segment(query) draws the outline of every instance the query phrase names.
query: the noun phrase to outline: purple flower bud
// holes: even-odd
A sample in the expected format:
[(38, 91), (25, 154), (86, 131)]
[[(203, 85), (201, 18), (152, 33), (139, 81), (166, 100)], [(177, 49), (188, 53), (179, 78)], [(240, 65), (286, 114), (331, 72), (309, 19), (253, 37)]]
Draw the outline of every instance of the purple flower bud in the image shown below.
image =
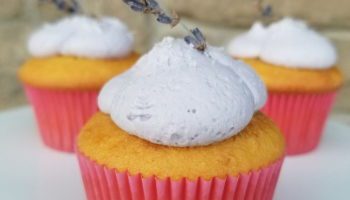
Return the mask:
[(123, 0), (123, 2), (130, 6), (131, 9), (138, 12), (144, 12), (146, 9), (146, 5), (141, 2), (140, 2), (136, 0)]
[(197, 40), (201, 42), (205, 42), (205, 38), (202, 33), (198, 28), (196, 28), (191, 31), (194, 36)]
[(157, 2), (154, 0), (146, 0), (147, 4), (147, 6), (154, 9), (159, 8), (159, 6), (158, 2)]
[(206, 45), (205, 41), (201, 41), (196, 38), (192, 36), (186, 36), (184, 39), (187, 44), (191, 45), (196, 49), (199, 51), (204, 51), (206, 49)]
[(187, 44), (191, 45), (195, 46), (194, 47), (198, 45), (198, 43), (196, 39), (194, 37), (190, 36), (185, 36), (185, 38), (184, 39)]
[(56, 6), (58, 9), (63, 10), (64, 10), (66, 6), (66, 2), (62, 0), (53, 0), (53, 2)]
[(144, 6), (140, 5), (130, 5), (130, 8), (135, 11), (139, 12), (143, 12), (145, 8)]
[(123, 2), (129, 5), (129, 3), (132, 3), (137, 2), (139, 1), (131, 0), (123, 0)]
[(157, 21), (164, 24), (171, 24), (172, 22), (172, 18), (163, 13), (160, 13), (157, 17)]
[(272, 6), (271, 5), (267, 5), (263, 8), (262, 12), (262, 16), (268, 17), (266, 16), (271, 16), (272, 12)]
[(68, 2), (64, 0), (52, 0), (49, 2), (52, 2), (59, 10), (64, 11), (70, 13), (76, 13), (79, 9), (79, 5), (77, 1), (75, 0), (71, 0)]

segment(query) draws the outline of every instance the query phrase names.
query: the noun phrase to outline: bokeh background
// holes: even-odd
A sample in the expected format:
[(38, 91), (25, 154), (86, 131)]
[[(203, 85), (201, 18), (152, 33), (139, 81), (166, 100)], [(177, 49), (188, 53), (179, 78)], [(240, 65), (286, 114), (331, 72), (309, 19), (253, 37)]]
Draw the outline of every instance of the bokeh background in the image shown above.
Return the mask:
[[(0, 0), (0, 110), (27, 104), (21, 85), (17, 79), (16, 73), (21, 64), (29, 57), (26, 47), (26, 41), (30, 33), (45, 22), (56, 20), (66, 15), (56, 9), (52, 4), (42, 3), (38, 0)], [(273, 15), (269, 18), (263, 19), (268, 21), (281, 18), (283, 16), (293, 16), (305, 20), (311, 25), (332, 40), (337, 47), (339, 54), (339, 65), (345, 75), (345, 84), (338, 96), (334, 112), (339, 114), (350, 113), (350, 8), (350, 0), (265, 0), (262, 5), (271, 5), (273, 9)], [(190, 27), (199, 26), (207, 38), (208, 42), (212, 44), (225, 46), (231, 38), (249, 28), (252, 23), (262, 17), (255, 6), (255, 0), (159, 0), (160, 4), (169, 10), (174, 10), (181, 15), (183, 21)], [(171, 29), (167, 26), (157, 24), (152, 17), (130, 11), (121, 0), (80, 0), (83, 12), (90, 15), (103, 16), (117, 16), (127, 23), (135, 34), (136, 42), (136, 50), (141, 53), (147, 51), (154, 42), (158, 41), (165, 35), (181, 36), (183, 34), (180, 28)]]

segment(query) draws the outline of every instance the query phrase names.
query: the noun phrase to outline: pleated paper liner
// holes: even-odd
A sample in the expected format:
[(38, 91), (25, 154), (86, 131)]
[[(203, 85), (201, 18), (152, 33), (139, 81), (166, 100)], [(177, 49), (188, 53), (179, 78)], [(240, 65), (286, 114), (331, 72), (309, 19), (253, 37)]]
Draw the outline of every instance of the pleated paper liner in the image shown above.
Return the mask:
[(47, 146), (60, 151), (73, 152), (75, 148), (75, 139), (84, 123), (97, 111), (97, 98), (98, 92), (97, 90), (89, 91), (80, 90), (75, 91), (71, 90), (65, 90), (43, 89), (25, 85), (25, 91), (28, 98), (33, 107), (41, 136), (42, 140)]
[(200, 178), (196, 180), (189, 180), (185, 178), (178, 180), (172, 180), (171, 178), (159, 179), (154, 176), (144, 178), (139, 174), (135, 175), (131, 175), (127, 172), (119, 172), (114, 169), (110, 169), (95, 162), (78, 151), (77, 152), (82, 177), (87, 197), (88, 200), (271, 200), (273, 196), (278, 179), (283, 160), (282, 158), (270, 165), (260, 169), (236, 176), (228, 176), (225, 178), (214, 178), (207, 180)]
[(292, 155), (306, 153), (316, 148), (319, 144), (326, 121), (332, 107), (335, 98), (336, 92), (330, 92), (319, 94), (300, 94), (269, 92), (268, 100), (262, 111), (270, 117), (279, 127), (285, 136), (287, 145), (287, 154)]

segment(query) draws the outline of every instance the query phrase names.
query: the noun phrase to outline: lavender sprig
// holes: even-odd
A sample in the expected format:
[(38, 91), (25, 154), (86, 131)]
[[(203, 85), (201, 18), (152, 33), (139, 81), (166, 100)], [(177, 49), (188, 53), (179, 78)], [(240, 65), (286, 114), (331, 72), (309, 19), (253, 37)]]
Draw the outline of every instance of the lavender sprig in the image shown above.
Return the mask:
[(77, 0), (40, 0), (43, 2), (48, 2), (53, 3), (56, 7), (56, 8), (60, 10), (71, 14), (79, 12), (80, 8), (78, 3)]
[[(171, 16), (167, 15), (165, 11), (161, 9), (157, 1), (155, 0), (123, 0), (123, 2), (127, 4), (131, 9), (137, 12), (142, 12), (146, 14), (152, 14), (156, 16), (156, 20), (161, 23), (171, 25), (171, 27), (175, 27), (180, 22), (180, 18), (177, 14), (177, 13), (173, 11)], [(192, 35), (186, 35), (184, 39), (186, 43), (192, 46), (199, 51), (203, 52), (206, 48), (207, 47), (206, 43), (205, 38), (201, 32), (198, 28), (196, 28), (192, 30), (188, 29), (184, 24), (182, 24), (183, 28), (187, 31)]]
[(168, 24), (172, 26), (173, 27), (177, 25), (179, 21), (179, 16), (173, 13), (173, 16), (170, 16), (165, 13), (164, 10), (161, 9), (157, 1), (153, 0), (123, 0), (123, 2), (127, 4), (133, 10), (137, 12), (142, 12), (146, 14), (152, 14), (157, 16), (157, 21), (164, 24)]
[(196, 49), (200, 51), (204, 51), (206, 48), (207, 47), (205, 38), (201, 32), (198, 28), (194, 28), (196, 29), (191, 30), (192, 35), (185, 36), (185, 38), (184, 38), (186, 43), (193, 46)]
[(271, 16), (272, 14), (272, 10), (273, 12), (272, 7), (271, 5), (265, 5), (263, 9), (262, 10), (262, 15), (265, 17)]
[(263, 0), (257, 0), (256, 3), (258, 11), (260, 12), (263, 17), (270, 17), (272, 14), (273, 10), (271, 5), (269, 4), (264, 5), (263, 2)]

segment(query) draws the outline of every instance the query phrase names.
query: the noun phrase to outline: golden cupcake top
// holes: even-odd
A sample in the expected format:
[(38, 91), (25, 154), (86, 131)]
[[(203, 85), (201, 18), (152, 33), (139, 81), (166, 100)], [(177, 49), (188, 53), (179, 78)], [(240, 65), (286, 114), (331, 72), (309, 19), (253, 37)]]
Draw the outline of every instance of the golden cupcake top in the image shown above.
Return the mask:
[(135, 53), (131, 53), (130, 55), (124, 58), (114, 59), (91, 59), (68, 56), (58, 56), (39, 58), (32, 58), (25, 62), (19, 71), (19, 78), (25, 83), (33, 86), (45, 88), (66, 89), (97, 89), (101, 88), (103, 84), (116, 75), (123, 72), (133, 65), (139, 57), (139, 55)]
[(220, 142), (215, 143), (207, 146), (180, 148), (182, 147), (173, 147), (155, 144), (129, 134), (116, 126), (108, 115), (101, 113), (97, 113), (86, 125), (82, 130), (78, 139), (78, 148), (79, 152), (100, 164), (121, 172), (126, 171), (132, 174), (140, 174), (145, 177), (154, 175), (159, 178), (164, 178), (169, 177), (173, 179), (179, 179), (183, 177), (194, 180), (200, 177), (207, 179), (214, 177), (224, 178), (228, 175), (234, 176), (243, 173), (258, 169), (271, 164), (280, 159), (284, 154), (284, 149), (285, 145), (283, 137), (277, 128), (267, 117), (260, 113), (256, 113), (248, 126), (237, 135)]
[(242, 60), (250, 65), (259, 75), (266, 85), (269, 91), (280, 92), (323, 92), (332, 91), (341, 87), (343, 83), (343, 78), (341, 73), (338, 68), (334, 66), (330, 68), (320, 70), (302, 69), (294, 69), (276, 65), (265, 62), (259, 59), (251, 58), (246, 58)]

